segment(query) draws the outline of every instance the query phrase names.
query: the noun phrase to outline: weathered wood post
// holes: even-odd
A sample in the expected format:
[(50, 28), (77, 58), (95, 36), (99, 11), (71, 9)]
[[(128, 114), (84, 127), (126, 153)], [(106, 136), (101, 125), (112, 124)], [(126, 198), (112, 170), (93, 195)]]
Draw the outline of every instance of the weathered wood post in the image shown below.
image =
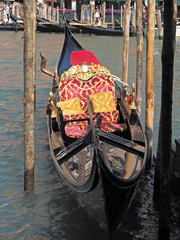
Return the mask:
[(136, 34), (136, 4), (135, 2), (131, 12), (131, 18), (132, 32), (132, 36), (135, 36)]
[(112, 26), (114, 29), (114, 5), (112, 3), (112, 15), (111, 16)]
[(81, 5), (81, 21), (83, 24), (84, 20), (84, 5)]
[(142, 17), (142, 0), (137, 0), (136, 3), (136, 20), (137, 38), (137, 55), (136, 72), (136, 105), (137, 111), (140, 116), (141, 113), (141, 104), (142, 100), (141, 95), (142, 77), (142, 73), (143, 55), (143, 34)]
[(105, 26), (105, 22), (106, 14), (106, 3), (104, 0), (102, 8), (102, 18), (103, 22), (102, 20), (102, 26), (106, 27)]
[(158, 239), (169, 240), (170, 238), (170, 222), (171, 192), (172, 188), (171, 184), (172, 168), (171, 156), (172, 138), (172, 118), (173, 86), (173, 76), (174, 60), (175, 48), (176, 30), (177, 8), (177, 0), (164, 0), (164, 32), (162, 54), (162, 83), (161, 104), (160, 127), (159, 142), (160, 180), (160, 187), (159, 210), (159, 226)]
[(123, 6), (121, 4), (121, 27), (123, 27)]
[(16, 3), (15, 8), (15, 16), (19, 18), (19, 3)]
[(87, 6), (87, 18), (86, 16), (87, 20), (88, 25), (90, 22), (90, 6)]
[(91, 26), (93, 24), (94, 14), (94, 6), (95, 5), (91, 4)]
[(161, 14), (160, 10), (156, 10), (156, 20), (158, 28), (158, 35), (159, 39), (163, 39), (163, 31), (162, 27)]
[(24, 176), (24, 190), (29, 192), (34, 190), (34, 185), (34, 112), (35, 90), (35, 70), (36, 66), (35, 53), (35, 41), (36, 19), (36, 5), (35, 0), (24, 0), (24, 135), (25, 153)]
[(65, 1), (63, 1), (63, 17), (65, 13), (66, 12)]
[(48, 11), (48, 19), (51, 23), (52, 19), (52, 15), (51, 17), (52, 11), (50, 10), (52, 10), (51, 6), (49, 6)]
[(56, 12), (56, 21), (58, 25), (59, 22), (59, 7), (57, 5)]
[(147, 142), (147, 168), (148, 170), (151, 166), (152, 155), (153, 129), (154, 108), (154, 57), (154, 32), (155, 23), (154, 25), (155, 13), (155, 1), (153, 0), (148, 0), (148, 16), (147, 37), (147, 46), (146, 67), (146, 108), (145, 131)]
[(47, 5), (43, 3), (42, 7), (43, 11), (43, 16), (42, 17), (46, 19), (47, 19)]
[(43, 16), (43, 12), (42, 5), (39, 6), (39, 11), (38, 15), (41, 19)]
[(130, 17), (130, 0), (126, 0), (125, 3), (124, 15), (123, 28), (124, 33), (123, 44), (123, 75), (122, 73), (123, 77), (123, 82), (126, 83), (127, 83), (128, 73), (128, 62), (129, 46), (129, 33)]
[(54, 7), (52, 10), (52, 22), (55, 23), (56, 17), (56, 9)]

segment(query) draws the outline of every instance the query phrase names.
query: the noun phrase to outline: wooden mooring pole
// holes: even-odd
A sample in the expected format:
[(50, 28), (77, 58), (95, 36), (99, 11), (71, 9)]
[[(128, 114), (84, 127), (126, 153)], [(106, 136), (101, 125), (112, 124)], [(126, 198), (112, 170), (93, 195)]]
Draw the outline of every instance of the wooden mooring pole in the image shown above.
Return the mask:
[(112, 11), (111, 20), (113, 28), (114, 28), (114, 5), (112, 3), (111, 7), (112, 5)]
[(135, 2), (133, 7), (131, 11), (131, 25), (132, 29), (131, 32), (131, 36), (135, 36), (136, 34), (136, 2)]
[(130, 17), (130, 0), (126, 0), (125, 3), (124, 15), (123, 28), (124, 35), (123, 42), (123, 75), (122, 73), (123, 77), (123, 82), (126, 83), (127, 83), (128, 73), (128, 62), (129, 46), (129, 33)]
[(35, 64), (36, 66), (35, 57), (35, 40), (36, 18), (36, 4), (35, 0), (24, 0), (24, 142), (25, 146), (24, 147), (25, 152), (24, 177), (24, 190), (28, 192), (33, 191), (34, 187), (34, 109), (35, 103), (34, 105), (35, 99)]
[(102, 26), (105, 27), (105, 23), (106, 13), (106, 2), (104, 1), (102, 5)]
[(161, 11), (160, 10), (156, 10), (156, 20), (158, 28), (158, 35), (159, 39), (163, 39), (163, 31), (162, 26), (161, 15)]
[(123, 27), (123, 14), (124, 16), (123, 11), (123, 6), (121, 4), (121, 16), (120, 20), (121, 20), (120, 26)]
[(136, 22), (137, 40), (137, 55), (136, 72), (136, 105), (137, 111), (140, 116), (141, 113), (141, 104), (142, 100), (141, 95), (142, 77), (142, 72), (143, 54), (143, 36), (142, 19), (142, 0), (137, 0), (136, 3)]
[(162, 59), (162, 82), (161, 105), (160, 125), (159, 134), (159, 158), (157, 161), (159, 160), (160, 172), (160, 183), (159, 208), (159, 224), (158, 239), (169, 240), (170, 238), (170, 224), (171, 220), (170, 218), (171, 214), (170, 207), (171, 209), (172, 179), (172, 162), (171, 158), (172, 136), (172, 118), (173, 86), (173, 75), (174, 61), (175, 47), (176, 31), (177, 9), (177, 0), (164, 0), (164, 34), (163, 38)]
[(154, 108), (154, 80), (154, 41), (155, 29), (154, 31), (155, 24), (155, 20), (154, 22), (155, 16), (155, 1), (153, 0), (148, 0), (148, 17), (147, 38), (147, 45), (146, 66), (146, 108), (145, 131), (147, 142), (147, 162), (146, 169), (149, 169), (151, 166), (152, 156), (152, 152), (153, 132), (153, 128)]

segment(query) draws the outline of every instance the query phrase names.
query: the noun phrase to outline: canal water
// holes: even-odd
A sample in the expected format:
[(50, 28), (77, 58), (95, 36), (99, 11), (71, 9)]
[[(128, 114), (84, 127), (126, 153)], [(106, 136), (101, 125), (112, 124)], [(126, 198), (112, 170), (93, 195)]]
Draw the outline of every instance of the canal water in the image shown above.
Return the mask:
[[(8, 239), (45, 240), (91, 240), (108, 239), (105, 233), (86, 215), (86, 211), (77, 204), (72, 197), (68, 189), (61, 180), (53, 165), (48, 144), (45, 109), (48, 102), (48, 94), (50, 90), (52, 79), (44, 74), (40, 72), (40, 58), (39, 53), (42, 52), (46, 55), (48, 67), (53, 70), (57, 63), (63, 43), (64, 36), (61, 34), (37, 33), (36, 38), (37, 69), (36, 74), (36, 88), (37, 86), (35, 121), (35, 188), (33, 194), (26, 194), (23, 189), (24, 161), (23, 102), (23, 32), (0, 32), (0, 239), (4, 240)], [(152, 202), (154, 168), (143, 176), (138, 192), (127, 215), (123, 220), (121, 227), (114, 238), (116, 240), (153, 240), (157, 239), (157, 231), (158, 227), (157, 218)], [(102, 64), (106, 66), (112, 73), (118, 76), (122, 76), (122, 61), (123, 37), (109, 37), (82, 35), (74, 35), (84, 48), (91, 51), (95, 54)], [(155, 65), (154, 87), (155, 97), (155, 107), (153, 141), (153, 152), (156, 153), (160, 108), (161, 76), (161, 57), (162, 41), (155, 39), (155, 49), (154, 53)], [(180, 85), (180, 39), (177, 39), (174, 69), (173, 114), (173, 140), (180, 137), (180, 113), (179, 109)], [(129, 65), (129, 84), (135, 82), (136, 66), (136, 38), (130, 38)], [(173, 200), (172, 229), (171, 239), (176, 240), (180, 239), (179, 212), (179, 200)], [(143, 103), (141, 117), (144, 126), (145, 112), (145, 89), (146, 40), (144, 41), (143, 81), (142, 92)]]

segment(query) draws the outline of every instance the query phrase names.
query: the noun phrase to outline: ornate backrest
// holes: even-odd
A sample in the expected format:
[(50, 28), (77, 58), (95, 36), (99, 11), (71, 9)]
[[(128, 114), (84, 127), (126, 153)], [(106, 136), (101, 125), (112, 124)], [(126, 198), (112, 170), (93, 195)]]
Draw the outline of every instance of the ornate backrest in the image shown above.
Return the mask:
[(98, 72), (93, 72), (92, 77), (88, 80), (83, 80), (81, 79), (77, 76), (66, 72), (61, 78), (59, 86), (59, 92), (60, 102), (64, 102), (69, 100), (72, 99), (78, 98), (79, 100), (80, 105), (82, 109), (82, 113), (88, 113), (86, 97), (86, 93), (89, 96), (101, 93), (111, 93), (112, 98), (114, 102), (114, 106), (116, 103), (115, 92), (115, 88), (113, 79), (111, 75), (107, 72), (104, 71), (106, 71), (104, 67), (100, 66), (95, 66), (100, 69), (96, 71)]
[(63, 115), (63, 121), (70, 121), (65, 127), (65, 131), (67, 136), (73, 137), (77, 138), (82, 136), (86, 133), (87, 127), (87, 121), (83, 120), (89, 118), (87, 103), (87, 94), (89, 97), (91, 102), (94, 121), (94, 124), (99, 117), (96, 116), (100, 116), (101, 120), (101, 129), (108, 131), (107, 124), (110, 123), (116, 123), (119, 115), (118, 111), (116, 109), (117, 101), (115, 95), (115, 87), (113, 78), (108, 70), (103, 66), (99, 62), (92, 53), (84, 50), (80, 50), (82, 51), (73, 52), (71, 58), (72, 67), (71, 67), (61, 75), (59, 86), (59, 97), (60, 101), (56, 105), (61, 108)]

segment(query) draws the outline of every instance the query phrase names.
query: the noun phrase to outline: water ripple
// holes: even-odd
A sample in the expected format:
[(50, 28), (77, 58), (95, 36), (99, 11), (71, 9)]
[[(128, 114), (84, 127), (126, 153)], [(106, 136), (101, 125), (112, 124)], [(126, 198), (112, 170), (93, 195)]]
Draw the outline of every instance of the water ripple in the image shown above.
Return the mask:
[[(23, 79), (23, 32), (3, 32), (0, 36), (0, 70), (1, 74), (0, 99), (0, 186), (0, 239), (4, 240), (8, 239), (43, 240), (84, 240), (99, 239), (108, 240), (107, 235), (92, 220), (88, 218), (84, 210), (79, 207), (69, 193), (69, 191), (60, 178), (53, 165), (49, 149), (47, 132), (45, 111), (52, 79), (40, 72), (40, 60), (39, 53), (44, 52), (48, 60), (48, 68), (53, 69), (58, 61), (64, 38), (63, 34), (37, 34), (36, 39), (36, 54), (37, 58), (36, 85), (37, 89), (36, 94), (35, 129), (35, 182), (34, 193), (28, 195), (24, 191), (24, 121), (23, 90), (24, 86)], [(145, 175), (141, 182), (141, 186), (137, 193), (130, 210), (124, 220), (121, 228), (113, 240), (125, 239), (131, 240), (153, 240), (157, 239), (157, 217), (154, 211), (152, 202), (153, 188), (153, 179), (154, 173), (151, 171)], [(81, 35), (75, 35), (84, 47), (95, 52), (98, 59), (116, 75), (121, 77), (122, 73), (122, 50), (123, 38)], [(154, 143), (153, 148), (156, 152), (159, 121), (161, 82), (161, 53), (162, 41), (155, 41), (155, 78), (154, 82), (155, 100), (155, 109), (153, 139)], [(179, 43), (176, 43), (176, 51), (174, 80), (173, 127), (173, 137), (180, 138), (179, 127), (180, 122), (179, 111), (179, 99), (180, 89), (179, 82), (180, 72), (179, 68), (180, 58), (180, 48)], [(136, 68), (136, 43), (135, 38), (130, 38), (130, 43), (131, 49), (129, 59), (129, 83), (135, 82)], [(143, 98), (141, 118), (144, 124), (145, 116), (145, 93), (144, 89), (145, 85), (145, 55), (144, 53), (142, 93)], [(172, 240), (176, 240), (177, 231), (178, 227), (176, 223), (179, 217), (177, 213), (179, 211), (177, 203), (173, 213), (173, 224)], [(144, 51), (146, 46), (146, 41), (144, 41)], [(53, 45), (48, 43), (53, 41)], [(106, 48), (106, 54), (103, 53)]]

